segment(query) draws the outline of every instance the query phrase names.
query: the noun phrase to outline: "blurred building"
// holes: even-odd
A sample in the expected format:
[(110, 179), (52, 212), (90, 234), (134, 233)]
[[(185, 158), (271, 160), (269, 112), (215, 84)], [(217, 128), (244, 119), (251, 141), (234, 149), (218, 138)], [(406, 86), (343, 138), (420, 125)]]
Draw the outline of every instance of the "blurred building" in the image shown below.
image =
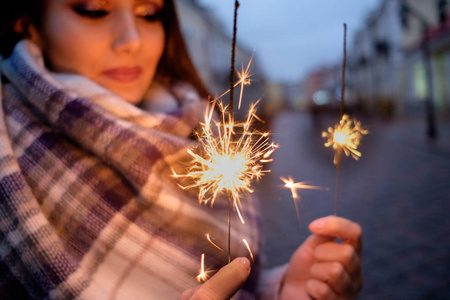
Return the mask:
[[(379, 113), (389, 116), (395, 111), (405, 113), (423, 109), (426, 100), (431, 99), (439, 114), (447, 114), (450, 101), (450, 37), (449, 16), (450, 8), (446, 0), (382, 0), (378, 8), (367, 16), (365, 24), (356, 34), (351, 50), (349, 68), (351, 75), (351, 83), (358, 99), (370, 113)], [(429, 72), (426, 66), (430, 66)]]
[(333, 77), (337, 75), (337, 70), (335, 66), (330, 65), (321, 67), (313, 71), (305, 78), (303, 88), (304, 86), (303, 93), (308, 107), (313, 109), (334, 106), (336, 105), (334, 97), (334, 91), (336, 88), (337, 78)]
[(283, 104), (286, 108), (300, 110), (305, 108), (305, 100), (303, 90), (303, 85), (300, 83), (286, 83), (283, 88), (285, 97), (285, 100)]
[(398, 91), (398, 87), (401, 83), (399, 74), (402, 64), (402, 46), (403, 42), (402, 30), (399, 18), (399, 4), (397, 0), (387, 0), (382, 2), (379, 8), (371, 13), (366, 19), (365, 26), (356, 33), (349, 57), (349, 69), (352, 74), (353, 85), (358, 98), (369, 112), (374, 112), (385, 106), (390, 106), (395, 99), (399, 99)]
[(285, 107), (285, 100), (286, 102), (285, 96), (284, 85), (280, 83), (270, 82), (265, 85), (265, 91), (264, 98), (269, 99), (271, 101), (266, 101), (262, 112), (265, 117), (269, 117), (275, 113), (279, 111)]
[[(450, 104), (450, 12), (448, 7), (443, 11), (439, 12), (430, 19), (428, 24), (420, 23), (416, 18), (415, 22), (406, 23), (404, 27), (405, 31), (415, 30), (413, 28), (422, 28), (422, 34), (417, 40), (407, 44), (404, 50), (405, 56), (404, 62), (405, 96), (407, 108), (416, 110), (421, 108), (424, 101), (431, 96), (436, 112), (440, 115), (448, 116)], [(430, 71), (426, 71), (429, 66)], [(416, 7), (421, 11), (419, 6)]]
[[(340, 100), (342, 96), (342, 62), (340, 62), (319, 67), (308, 73), (301, 83), (302, 87), (301, 91), (303, 104), (302, 107), (310, 110), (315, 113), (322, 111), (340, 111)], [(355, 96), (355, 92), (349, 70), (347, 67), (345, 75), (345, 108), (347, 112), (357, 109), (359, 106), (358, 100)]]
[[(176, 0), (177, 9), (183, 34), (191, 57), (199, 72), (203, 80), (209, 89), (212, 97), (217, 97), (229, 89), (230, 81), (231, 52), (232, 38), (223, 27), (223, 26), (211, 12), (194, 0)], [(265, 81), (261, 72), (259, 71), (257, 59), (253, 57), (251, 76), (252, 82), (250, 85), (246, 85), (244, 91), (244, 97), (241, 110), (237, 111), (237, 104), (239, 93), (239, 87), (235, 91), (235, 115), (238, 119), (243, 116), (250, 103), (256, 101), (262, 97), (264, 88)], [(254, 53), (237, 43), (236, 50), (235, 66), (237, 71), (241, 71), (243, 65), (245, 69)], [(223, 99), (224, 103), (228, 103), (229, 95), (225, 95)], [(235, 81), (239, 80), (236, 75)]]

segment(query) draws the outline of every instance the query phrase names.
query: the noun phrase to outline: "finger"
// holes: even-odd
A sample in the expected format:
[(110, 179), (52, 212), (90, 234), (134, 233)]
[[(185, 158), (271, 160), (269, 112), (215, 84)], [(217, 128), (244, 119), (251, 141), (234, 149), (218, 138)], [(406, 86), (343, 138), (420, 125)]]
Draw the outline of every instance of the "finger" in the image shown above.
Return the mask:
[(334, 239), (333, 238), (326, 236), (322, 236), (313, 234), (309, 236), (301, 246), (302, 251), (306, 252), (308, 254), (312, 254), (315, 250), (315, 248), (322, 244), (330, 242)]
[(306, 282), (306, 291), (309, 295), (311, 297), (314, 299), (319, 300), (334, 300), (338, 299), (337, 295), (334, 292), (329, 285), (322, 281), (315, 279), (311, 279)]
[(250, 263), (247, 258), (241, 257), (243, 258), (237, 258), (227, 265), (222, 268), (198, 289), (191, 299), (199, 300), (203, 299), (214, 300), (221, 300), (230, 299), (240, 288), (245, 282), (250, 272)]
[[(309, 279), (309, 273), (304, 271), (308, 270), (314, 262), (314, 253), (317, 246), (321, 244), (331, 242), (333, 238), (315, 235), (313, 234), (308, 237), (305, 241), (293, 255), (290, 260), (289, 267), (287, 273), (287, 277), (291, 280), (303, 281)], [(299, 265), (301, 267), (295, 267)]]
[(362, 230), (359, 224), (356, 223), (344, 218), (333, 216), (329, 216), (327, 217), (321, 218), (314, 221), (310, 224), (309, 228), (311, 232), (319, 235), (330, 236), (336, 237), (353, 246), (359, 255), (361, 254), (362, 246), (361, 238), (362, 234)]
[(196, 288), (184, 291), (178, 298), (178, 300), (186, 300), (191, 299), (191, 298), (199, 288), (201, 286), (196, 287)]
[(337, 262), (327, 262), (325, 263), (317, 263), (312, 266), (310, 272), (312, 278), (317, 279), (324, 282), (330, 286), (336, 294), (341, 295), (352, 295), (354, 292), (354, 286), (351, 278), (347, 271), (343, 265)]
[(320, 262), (338, 262), (353, 276), (358, 276), (361, 271), (361, 260), (355, 250), (351, 245), (347, 244), (339, 244), (332, 242), (320, 245), (315, 249), (314, 256), (315, 259)]

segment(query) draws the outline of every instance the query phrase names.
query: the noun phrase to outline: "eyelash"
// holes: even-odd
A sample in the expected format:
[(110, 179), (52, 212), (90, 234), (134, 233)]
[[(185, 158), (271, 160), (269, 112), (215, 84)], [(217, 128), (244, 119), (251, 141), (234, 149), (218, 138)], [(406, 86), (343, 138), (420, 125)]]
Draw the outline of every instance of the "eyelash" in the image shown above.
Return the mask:
[(108, 15), (110, 13), (106, 10), (99, 9), (93, 10), (87, 9), (80, 5), (81, 6), (74, 6), (73, 9), (78, 15), (89, 18), (93, 19), (97, 19), (102, 18)]
[[(109, 15), (110, 13), (108, 10), (98, 9), (93, 10), (87, 9), (80, 5), (81, 6), (75, 5), (77, 6), (73, 6), (73, 9), (78, 15), (92, 19), (98, 19), (103, 18)], [(138, 17), (142, 18), (146, 21), (148, 22), (152, 22), (159, 21), (161, 18), (161, 11), (155, 12), (157, 13), (138, 16)]]
[(139, 16), (148, 22), (155, 22), (161, 20), (161, 12), (159, 11), (153, 14), (148, 14), (143, 16)]

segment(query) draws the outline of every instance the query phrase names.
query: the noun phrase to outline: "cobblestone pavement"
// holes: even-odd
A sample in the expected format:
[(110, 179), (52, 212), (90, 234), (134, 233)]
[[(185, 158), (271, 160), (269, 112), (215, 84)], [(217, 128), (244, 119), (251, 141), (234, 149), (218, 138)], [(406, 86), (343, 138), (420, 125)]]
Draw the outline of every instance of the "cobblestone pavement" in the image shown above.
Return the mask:
[[(450, 123), (439, 123), (439, 140), (434, 143), (427, 143), (423, 121), (385, 121), (361, 120), (371, 133), (364, 138), (360, 147), (363, 157), (357, 162), (348, 157), (343, 157), (340, 179), (338, 214), (358, 222), (363, 226), (363, 249), (365, 285), (358, 299), (450, 299)], [(261, 180), (256, 189), (261, 202), (264, 228), (266, 233), (265, 262), (268, 267), (287, 262), (291, 254), (309, 233), (306, 225), (316, 218), (334, 213), (334, 191), (336, 176), (332, 150), (323, 146), (324, 140), (319, 133), (335, 123), (336, 119), (327, 117), (314, 123), (307, 113), (297, 112), (283, 112), (272, 121), (272, 137), (281, 146), (274, 154), (274, 161), (270, 167), (272, 172)], [(285, 189), (279, 177), (291, 175), (295, 181), (307, 181), (314, 185), (330, 188), (321, 190), (301, 190), (300, 223), (297, 218), (289, 190)]]

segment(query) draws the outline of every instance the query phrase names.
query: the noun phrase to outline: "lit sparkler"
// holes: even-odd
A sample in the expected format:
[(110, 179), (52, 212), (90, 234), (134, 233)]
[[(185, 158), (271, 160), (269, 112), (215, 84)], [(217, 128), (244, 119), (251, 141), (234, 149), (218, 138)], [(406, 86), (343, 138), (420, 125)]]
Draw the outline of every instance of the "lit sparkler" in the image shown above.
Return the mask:
[(341, 160), (342, 152), (344, 152), (346, 156), (351, 156), (358, 161), (362, 154), (357, 150), (362, 136), (367, 134), (369, 132), (362, 128), (360, 122), (355, 119), (351, 120), (348, 115), (344, 114), (345, 86), (346, 55), (346, 46), (347, 26), (344, 22), (343, 64), (342, 65), (342, 74), (341, 78), (342, 82), (341, 87), (340, 110), (340, 122), (333, 127), (329, 127), (327, 132), (322, 132), (322, 137), (327, 138), (326, 147), (332, 146), (335, 151), (335, 155), (333, 161), (336, 166), (336, 177), (335, 200), (335, 214), (337, 216), (339, 179)]
[[(224, 193), (228, 194), (230, 204), (236, 211), (242, 223), (245, 223), (241, 210), (241, 193), (252, 193), (251, 182), (260, 179), (263, 174), (270, 171), (263, 169), (263, 164), (272, 161), (270, 157), (277, 145), (269, 141), (269, 132), (260, 132), (251, 128), (255, 119), (262, 121), (256, 114), (258, 102), (251, 104), (245, 122), (237, 123), (224, 105), (215, 99), (207, 110), (204, 123), (202, 123), (201, 131), (197, 133), (200, 143), (199, 151), (195, 152), (191, 149), (187, 150), (193, 159), (191, 166), (186, 175), (174, 175), (191, 179), (191, 184), (181, 187), (185, 189), (199, 188), (198, 196), (200, 204), (210, 203), (212, 207), (219, 194)], [(217, 104), (222, 112), (221, 122), (213, 120), (215, 104)], [(249, 81), (248, 75), (241, 75), (239, 82)], [(242, 101), (242, 92), (239, 100)]]
[(260, 179), (263, 174), (270, 171), (263, 169), (263, 164), (272, 161), (270, 157), (277, 145), (268, 141), (269, 133), (251, 130), (251, 125), (256, 115), (256, 103), (251, 105), (245, 123), (236, 123), (231, 119), (223, 105), (218, 104), (223, 112), (222, 122), (212, 122), (214, 108), (214, 102), (208, 111), (201, 131), (198, 135), (200, 139), (200, 154), (189, 149), (188, 153), (194, 158), (187, 175), (174, 175), (192, 179), (194, 183), (181, 187), (185, 189), (195, 188), (199, 189), (198, 199), (201, 204), (209, 203), (213, 206), (219, 194), (223, 192), (230, 193), (236, 210), (242, 223), (245, 223), (240, 210), (241, 205), (240, 194), (253, 192), (251, 185), (252, 181)]
[(320, 189), (320, 187), (315, 186), (306, 184), (306, 182), (294, 182), (294, 181), (290, 175), (288, 179), (281, 177), (279, 178), (285, 183), (285, 187), (289, 188), (291, 191), (297, 215), (297, 218), (300, 226), (301, 226), (300, 221), (300, 216), (298, 204), (299, 196), (297, 192), (297, 189)]
[[(242, 67), (242, 71), (238, 73), (238, 82), (234, 84), (234, 69), (237, 23), (237, 10), (239, 6), (239, 1), (235, 0), (230, 78), (230, 89), (213, 101), (206, 113), (204, 122), (201, 129), (197, 134), (200, 144), (198, 151), (188, 150), (193, 159), (187, 175), (174, 175), (184, 177), (191, 180), (191, 184), (181, 187), (185, 189), (195, 188), (199, 190), (198, 196), (200, 204), (206, 204), (210, 202), (212, 207), (219, 194), (224, 193), (228, 194), (228, 264), (231, 260), (230, 250), (231, 232), (231, 208), (235, 209), (242, 223), (245, 223), (241, 211), (241, 201), (240, 194), (245, 193), (252, 193), (251, 183), (270, 170), (264, 170), (262, 164), (273, 160), (269, 157), (278, 146), (268, 141), (269, 133), (256, 131), (251, 126), (255, 119), (262, 121), (256, 114), (256, 106), (259, 101), (250, 105), (246, 121), (241, 123), (236, 123), (233, 116), (234, 98), (234, 88), (240, 84), (239, 109), (242, 101), (244, 86), (251, 83), (250, 74), (251, 58), (246, 68)], [(213, 121), (214, 109), (216, 103), (222, 113), (222, 122)], [(230, 93), (230, 102), (228, 107), (217, 101), (228, 92)], [(210, 239), (208, 234), (207, 239), (220, 250)], [(247, 242), (246, 247), (251, 251)]]
[(367, 134), (368, 130), (363, 129), (360, 122), (354, 119), (350, 119), (349, 115), (343, 115), (339, 123), (334, 126), (336, 127), (329, 127), (327, 132), (322, 132), (322, 137), (327, 138), (327, 142), (325, 144), (326, 148), (331, 146), (336, 152), (334, 158), (334, 164), (337, 165), (340, 159), (340, 156), (343, 150), (346, 156), (352, 156), (355, 160), (359, 160), (361, 156), (361, 152), (357, 150), (361, 140), (362, 136)]
[(360, 122), (354, 119), (350, 119), (349, 116), (344, 114), (338, 124), (334, 127), (329, 127), (327, 132), (322, 132), (322, 137), (327, 138), (326, 147), (331, 147), (335, 150), (335, 154), (333, 162), (336, 166), (336, 177), (335, 200), (335, 215), (337, 215), (338, 196), (339, 180), (339, 173), (340, 169), (342, 152), (344, 152), (346, 156), (351, 156), (357, 161), (361, 156), (361, 152), (357, 150), (362, 136), (368, 134), (368, 130), (362, 128)]

